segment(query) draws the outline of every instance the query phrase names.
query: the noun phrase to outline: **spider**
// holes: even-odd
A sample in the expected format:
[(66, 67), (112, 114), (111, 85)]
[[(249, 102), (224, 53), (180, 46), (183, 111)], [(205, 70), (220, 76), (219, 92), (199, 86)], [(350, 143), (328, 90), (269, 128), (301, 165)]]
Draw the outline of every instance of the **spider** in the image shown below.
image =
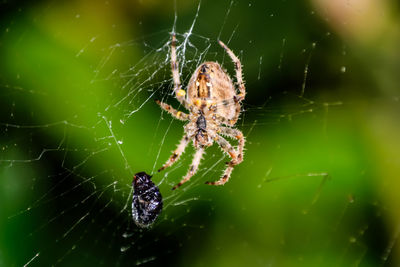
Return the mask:
[[(188, 122), (184, 127), (184, 135), (176, 149), (164, 165), (158, 170), (159, 172), (169, 167), (178, 160), (191, 140), (195, 149), (195, 153), (190, 167), (187, 173), (179, 183), (172, 188), (172, 190), (176, 189), (189, 180), (197, 171), (202, 157), (206, 148), (210, 146), (215, 142), (219, 145), (221, 149), (231, 157), (231, 161), (227, 162), (227, 166), (221, 178), (217, 181), (205, 183), (211, 185), (223, 185), (228, 181), (235, 166), (243, 161), (243, 152), (245, 143), (245, 139), (241, 131), (232, 127), (236, 124), (241, 111), (241, 101), (243, 101), (246, 93), (244, 83), (242, 76), (242, 66), (240, 61), (235, 55), (222, 41), (218, 41), (233, 61), (236, 73), (236, 77), (239, 93), (237, 91), (231, 79), (225, 70), (216, 62), (207, 61), (198, 66), (191, 78), (187, 87), (187, 94), (182, 88), (180, 80), (179, 69), (176, 53), (176, 36), (172, 33), (171, 50), (171, 65), (175, 96), (180, 103), (190, 112), (187, 114), (177, 110), (165, 103), (155, 100), (160, 107), (177, 119)], [(238, 146), (236, 150), (222, 135), (238, 140)]]

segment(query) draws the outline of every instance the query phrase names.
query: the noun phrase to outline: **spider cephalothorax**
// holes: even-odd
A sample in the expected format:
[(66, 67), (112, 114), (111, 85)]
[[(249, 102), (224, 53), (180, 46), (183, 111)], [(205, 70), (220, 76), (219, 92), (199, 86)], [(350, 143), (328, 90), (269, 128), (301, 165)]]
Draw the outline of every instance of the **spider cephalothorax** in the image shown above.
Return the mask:
[[(189, 82), (187, 89), (187, 93), (181, 88), (178, 64), (176, 57), (176, 39), (173, 33), (171, 45), (171, 63), (175, 95), (178, 100), (190, 113), (188, 114), (176, 110), (167, 104), (157, 101), (161, 108), (168, 112), (177, 119), (185, 121), (189, 121), (184, 128), (185, 134), (177, 148), (165, 164), (158, 170), (160, 171), (170, 166), (177, 161), (191, 139), (196, 150), (189, 172), (186, 175), (173, 189), (175, 189), (190, 179), (196, 172), (205, 148), (216, 142), (232, 159), (229, 163), (221, 179), (215, 182), (206, 182), (207, 184), (216, 185), (223, 185), (228, 181), (234, 166), (242, 162), (245, 140), (241, 131), (231, 127), (235, 125), (240, 114), (241, 108), (240, 102), (245, 98), (245, 89), (242, 77), (242, 69), (240, 61), (226, 45), (219, 40), (219, 43), (226, 51), (231, 58), (235, 65), (236, 75), (239, 93), (238, 93), (229, 76), (221, 67), (217, 62), (204, 62), (194, 72)], [(238, 147), (235, 148), (225, 139), (221, 135), (227, 136), (238, 140)]]

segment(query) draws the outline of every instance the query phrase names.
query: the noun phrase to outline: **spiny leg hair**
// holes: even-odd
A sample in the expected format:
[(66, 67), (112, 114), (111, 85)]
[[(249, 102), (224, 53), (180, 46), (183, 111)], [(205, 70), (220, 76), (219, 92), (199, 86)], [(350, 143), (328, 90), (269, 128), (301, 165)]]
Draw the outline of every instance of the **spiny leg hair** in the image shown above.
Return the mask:
[(170, 114), (175, 118), (180, 120), (185, 121), (189, 120), (189, 115), (183, 112), (179, 111), (175, 109), (170, 105), (162, 102), (158, 100), (156, 100), (156, 103), (164, 110)]
[(204, 152), (204, 148), (200, 147), (202, 148), (197, 149), (193, 158), (192, 163), (190, 167), (188, 172), (179, 183), (172, 188), (172, 190), (174, 190), (176, 189), (186, 182), (189, 181), (192, 176), (197, 172), (202, 156)]
[(184, 135), (179, 144), (177, 148), (175, 149), (173, 153), (167, 161), (158, 171), (159, 172), (169, 167), (175, 163), (179, 158), (184, 151), (188, 144), (190, 140), (186, 135)]
[(229, 137), (234, 138), (238, 140), (238, 151), (237, 162), (234, 164), (236, 165), (242, 162), (243, 161), (244, 147), (245, 143), (245, 139), (242, 132), (239, 130), (234, 128), (224, 127), (220, 127), (221, 132), (220, 133), (220, 134), (225, 135)]
[(185, 98), (185, 92), (181, 89), (181, 85), (179, 71), (179, 64), (177, 60), (176, 49), (176, 37), (174, 33), (172, 34), (171, 49), (171, 67), (174, 85), (174, 89), (175, 95), (178, 101), (187, 108), (189, 106), (188, 105)]
[(227, 162), (228, 166), (225, 170), (223, 176), (217, 181), (212, 182), (208, 181), (207, 180), (206, 184), (211, 185), (224, 185), (229, 179), (233, 169), (235, 165), (236, 165), (242, 161), (238, 159), (239, 154), (234, 148), (226, 139), (221, 136), (218, 135), (214, 137), (214, 139), (217, 143), (232, 159), (228, 164)]
[(231, 58), (235, 66), (236, 75), (237, 83), (239, 87), (240, 94), (237, 97), (237, 101), (241, 101), (244, 100), (246, 94), (245, 87), (242, 75), (242, 66), (240, 61), (237, 57), (232, 51), (232, 50), (227, 47), (222, 41), (218, 40), (219, 43), (225, 50)]

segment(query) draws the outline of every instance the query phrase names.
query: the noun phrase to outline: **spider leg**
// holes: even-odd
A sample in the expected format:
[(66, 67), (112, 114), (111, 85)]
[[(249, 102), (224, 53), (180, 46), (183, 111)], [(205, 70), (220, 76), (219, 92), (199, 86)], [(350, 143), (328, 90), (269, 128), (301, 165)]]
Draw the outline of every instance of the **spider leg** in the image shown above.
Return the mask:
[(219, 43), (225, 50), (231, 58), (235, 66), (236, 75), (237, 83), (238, 84), (240, 93), (236, 96), (238, 102), (244, 100), (246, 93), (245, 87), (242, 75), (242, 66), (240, 61), (237, 57), (223, 42), (219, 40)]
[[(206, 182), (206, 184), (211, 185), (224, 185), (229, 179), (235, 165), (239, 164), (243, 159), (242, 152), (243, 154), (244, 140), (243, 135), (240, 137), (239, 142), (239, 152), (237, 152), (229, 142), (221, 136), (217, 135), (213, 138), (217, 143), (232, 159), (229, 163), (228, 161), (228, 166), (225, 170), (223, 175), (218, 181), (210, 182)], [(241, 140), (240, 142), (241, 138), (243, 140), (242, 142), (242, 146), (240, 146)]]
[(190, 180), (191, 177), (197, 172), (200, 161), (204, 152), (204, 147), (203, 149), (202, 147), (197, 150), (196, 151), (191, 165), (188, 172), (179, 183), (172, 188), (172, 190), (174, 190), (181, 186), (184, 183)]
[(228, 182), (234, 167), (232, 166), (228, 166), (225, 170), (223, 175), (218, 181), (214, 181), (212, 182), (208, 181), (204, 184), (211, 185), (217, 185), (215, 186), (223, 185), (227, 182)]
[(180, 76), (179, 71), (179, 64), (177, 60), (176, 49), (176, 37), (174, 33), (172, 34), (171, 49), (171, 68), (174, 85), (174, 92), (176, 97), (179, 102), (187, 108), (187, 103), (185, 97), (186, 92), (181, 88)]
[(234, 138), (238, 140), (238, 150), (237, 163), (234, 165), (240, 164), (243, 160), (244, 151), (245, 139), (242, 132), (239, 130), (234, 128), (224, 127), (220, 127), (221, 132), (220, 133), (220, 134), (225, 135), (229, 137)]
[(184, 151), (190, 140), (187, 135), (184, 135), (180, 142), (178, 146), (174, 151), (173, 153), (167, 161), (158, 171), (159, 172), (169, 167), (178, 160), (181, 155)]
[(175, 118), (180, 120), (185, 121), (189, 120), (189, 115), (180, 111), (179, 111), (175, 109), (170, 105), (162, 102), (158, 100), (156, 100), (156, 103), (164, 110), (170, 114)]

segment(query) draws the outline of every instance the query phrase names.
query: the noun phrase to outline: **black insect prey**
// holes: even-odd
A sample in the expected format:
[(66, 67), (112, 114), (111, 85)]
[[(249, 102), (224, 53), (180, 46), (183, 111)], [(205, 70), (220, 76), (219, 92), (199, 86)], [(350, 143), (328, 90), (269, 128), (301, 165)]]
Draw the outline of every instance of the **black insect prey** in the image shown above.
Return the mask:
[(144, 172), (140, 172), (135, 174), (132, 184), (134, 188), (133, 198), (132, 205), (132, 214), (134, 222), (140, 227), (147, 227), (151, 226), (161, 212), (163, 207), (162, 195), (161, 194), (158, 187), (151, 181), (151, 176)]

